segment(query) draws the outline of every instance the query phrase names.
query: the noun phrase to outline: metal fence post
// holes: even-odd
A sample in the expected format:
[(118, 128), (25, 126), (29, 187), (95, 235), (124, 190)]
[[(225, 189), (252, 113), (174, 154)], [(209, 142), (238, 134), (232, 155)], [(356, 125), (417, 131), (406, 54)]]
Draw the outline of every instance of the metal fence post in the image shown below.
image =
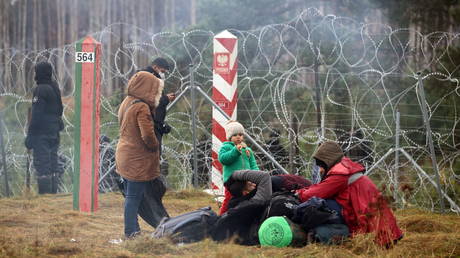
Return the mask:
[(7, 168), (6, 157), (4, 141), (3, 136), (3, 117), (1, 111), (0, 114), (0, 142), (2, 159), (4, 179), (5, 183), (5, 192), (7, 197), (11, 196), (10, 195), (9, 185), (8, 178)]
[(190, 64), (190, 81), (191, 93), (190, 91), (191, 97), (191, 106), (192, 126), (192, 130), (193, 152), (193, 186), (196, 188), (198, 185), (197, 164), (197, 152), (196, 131), (196, 115), (195, 117), (196, 109), (196, 90), (195, 92), (196, 87), (194, 84), (193, 64)]
[(396, 201), (396, 203), (399, 203), (399, 197), (398, 193), (399, 187), (399, 160), (400, 136), (400, 113), (398, 108), (396, 111), (396, 121), (395, 142), (395, 156), (394, 175), (394, 197)]
[(424, 90), (422, 77), (420, 72), (417, 73), (418, 79), (418, 92), (421, 105), (421, 108), (426, 129), (427, 138), (430, 150), (432, 164), (436, 177), (437, 191), (440, 197), (441, 211), (442, 213), (445, 210), (444, 199), (441, 192), (441, 186), (440, 179), (439, 170), (437, 162), (433, 143), (432, 134), (428, 112), (426, 104), (426, 100)]

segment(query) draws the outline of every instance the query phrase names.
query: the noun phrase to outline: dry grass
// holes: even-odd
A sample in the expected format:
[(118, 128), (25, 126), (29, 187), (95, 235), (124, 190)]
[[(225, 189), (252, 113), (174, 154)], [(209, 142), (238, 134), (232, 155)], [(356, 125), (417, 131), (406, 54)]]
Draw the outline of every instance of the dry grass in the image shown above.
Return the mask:
[[(100, 195), (100, 210), (93, 214), (80, 213), (72, 210), (72, 195), (40, 196), (28, 196), (0, 200), (0, 257), (142, 257), (156, 256), (167, 257), (217, 257), (221, 258), (240, 257), (400, 257), (460, 257), (460, 241), (459, 216), (435, 214), (417, 210), (405, 210), (397, 212), (399, 223), (405, 232), (405, 238), (391, 250), (384, 250), (374, 245), (371, 236), (359, 236), (340, 246), (309, 245), (303, 248), (271, 248), (249, 247), (232, 244), (218, 244), (209, 240), (187, 245), (175, 245), (165, 239), (150, 239), (149, 234), (154, 230), (141, 221), (141, 228), (146, 231), (142, 236), (134, 240), (126, 241), (118, 245), (109, 243), (109, 240), (121, 238), (123, 230), (123, 197), (119, 194), (112, 193)], [(211, 206), (217, 211), (217, 207), (211, 197), (198, 191), (169, 192), (165, 198), (166, 207), (172, 216), (206, 206)]]

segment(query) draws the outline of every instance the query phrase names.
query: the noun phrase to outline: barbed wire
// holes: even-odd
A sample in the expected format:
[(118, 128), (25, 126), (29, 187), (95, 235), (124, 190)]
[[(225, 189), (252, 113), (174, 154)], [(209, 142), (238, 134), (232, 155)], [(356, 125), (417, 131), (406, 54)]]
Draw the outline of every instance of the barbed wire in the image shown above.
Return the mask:
[[(291, 172), (310, 177), (311, 157), (319, 141), (332, 140), (339, 142), (347, 154), (369, 167), (395, 145), (397, 110), (401, 112), (400, 132), (401, 146), (434, 178), (435, 174), (428, 164), (430, 156), (426, 142), (426, 133), (420, 109), (420, 101), (426, 101), (428, 105), (443, 189), (453, 200), (459, 200), (460, 145), (458, 105), (460, 98), (459, 65), (460, 34), (445, 32), (422, 33), (410, 28), (394, 29), (384, 24), (363, 24), (346, 17), (321, 14), (317, 9), (308, 9), (287, 23), (269, 25), (250, 31), (232, 29), (228, 30), (238, 37), (238, 118), (247, 129), (248, 133), (265, 146)], [(149, 63), (154, 56), (164, 56), (173, 66), (166, 79), (166, 91), (180, 91), (190, 84), (189, 64), (193, 62), (196, 84), (210, 95), (212, 87), (212, 52), (213, 32), (199, 29), (179, 33), (163, 32), (154, 34), (130, 24), (116, 23), (90, 35), (102, 43), (102, 66), (101, 133), (108, 136), (111, 140), (102, 147), (101, 156), (106, 162), (102, 171), (101, 191), (114, 190), (113, 180), (114, 159), (103, 156), (116, 148), (118, 128), (117, 109), (128, 80), (133, 73)], [(30, 106), (31, 90), (33, 86), (33, 65), (40, 60), (47, 60), (53, 64), (57, 81), (63, 91), (65, 128), (61, 135), (60, 155), (65, 157), (66, 176), (63, 191), (71, 191), (71, 174), (73, 170), (74, 59), (75, 43), (57, 48), (31, 51), (13, 49), (0, 49), (0, 109), (4, 114), (3, 125), (8, 169), (14, 171), (13, 181), (14, 193), (19, 194), (23, 186), (26, 152), (23, 143), (26, 131), (26, 108)], [(177, 189), (189, 187), (192, 181), (190, 99), (185, 98), (168, 112), (167, 121), (172, 127), (172, 132), (165, 137), (162, 169), (170, 187)], [(435, 194), (434, 187), (401, 156), (399, 167), (400, 175), (394, 175), (395, 163), (394, 154), (379, 164), (372, 175), (378, 184), (391, 192), (396, 176), (400, 184), (408, 187), (397, 190), (403, 204), (435, 209), (441, 200)], [(211, 107), (198, 98), (197, 130), (199, 137), (199, 169), (200, 186), (205, 187), (209, 185), (211, 166)], [(417, 93), (418, 72), (422, 72), (422, 79), (427, 89), (428, 100), (419, 100)], [(271, 170), (274, 166), (257, 151), (257, 158), (262, 169)], [(283, 155), (273, 152), (273, 138), (278, 139), (277, 148), (283, 149)], [(121, 25), (130, 35), (119, 35)]]

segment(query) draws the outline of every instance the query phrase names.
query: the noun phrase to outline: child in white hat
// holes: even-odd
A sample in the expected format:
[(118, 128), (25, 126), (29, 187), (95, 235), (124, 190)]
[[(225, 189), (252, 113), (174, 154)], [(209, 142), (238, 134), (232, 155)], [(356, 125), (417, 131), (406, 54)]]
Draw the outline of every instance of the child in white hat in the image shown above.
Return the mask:
[(234, 172), (238, 170), (259, 170), (252, 150), (244, 142), (244, 127), (238, 122), (234, 121), (230, 121), (224, 126), (227, 141), (223, 143), (223, 144), (219, 151), (218, 158), (223, 167), (223, 182), (226, 187), (225, 194), (225, 198), (220, 211), (221, 214), (225, 213), (228, 208), (228, 203), (231, 198), (231, 194), (227, 191), (227, 186), (232, 183), (231, 177)]

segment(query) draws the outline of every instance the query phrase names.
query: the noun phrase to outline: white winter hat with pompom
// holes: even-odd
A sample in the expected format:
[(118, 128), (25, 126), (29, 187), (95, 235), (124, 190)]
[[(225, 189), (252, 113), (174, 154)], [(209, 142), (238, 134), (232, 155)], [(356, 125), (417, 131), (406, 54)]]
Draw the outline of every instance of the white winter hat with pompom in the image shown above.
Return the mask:
[(244, 134), (244, 128), (239, 122), (233, 121), (232, 120), (228, 122), (227, 123), (224, 128), (226, 133), (226, 139), (230, 140), (230, 139), (233, 135), (240, 134), (238, 133)]

